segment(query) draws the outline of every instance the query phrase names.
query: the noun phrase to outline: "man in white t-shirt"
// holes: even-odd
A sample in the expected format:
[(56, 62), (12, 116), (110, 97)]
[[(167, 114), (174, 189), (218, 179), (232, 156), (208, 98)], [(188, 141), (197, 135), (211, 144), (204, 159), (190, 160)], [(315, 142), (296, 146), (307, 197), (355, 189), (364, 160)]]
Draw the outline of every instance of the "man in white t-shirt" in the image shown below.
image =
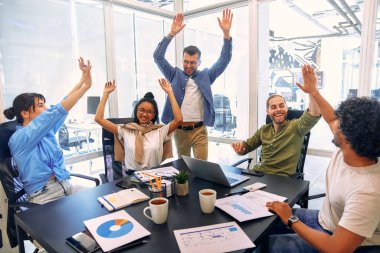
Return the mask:
[[(278, 214), (282, 222), (297, 234), (291, 234), (271, 236), (270, 245), (270, 252), (352, 252), (361, 245), (380, 245), (380, 164), (378, 160), (380, 153), (380, 135), (378, 131), (380, 127), (380, 102), (374, 98), (365, 97), (351, 98), (341, 103), (335, 111), (331, 106), (321, 95), (317, 89), (317, 80), (313, 69), (307, 65), (302, 68), (304, 85), (297, 84), (304, 92), (309, 93), (318, 106), (323, 117), (330, 127), (334, 137), (333, 142), (337, 147), (328, 167), (326, 175), (326, 196), (321, 210), (296, 209), (292, 210), (286, 202), (267, 202), (268, 209)], [(284, 228), (277, 227), (272, 234), (284, 233)]]

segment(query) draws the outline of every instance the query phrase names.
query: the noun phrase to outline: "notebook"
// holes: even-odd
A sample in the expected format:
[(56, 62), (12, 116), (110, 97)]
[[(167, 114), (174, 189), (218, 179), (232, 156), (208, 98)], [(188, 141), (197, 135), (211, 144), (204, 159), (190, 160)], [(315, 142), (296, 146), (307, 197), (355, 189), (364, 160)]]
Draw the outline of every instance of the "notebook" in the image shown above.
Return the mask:
[(127, 189), (123, 190), (110, 194), (100, 197), (98, 197), (98, 201), (109, 211), (113, 211), (118, 209), (123, 208), (129, 205), (143, 201), (147, 200), (150, 198), (148, 196), (139, 190), (135, 188), (130, 188), (132, 189)]
[(224, 165), (219, 165), (219, 164), (197, 159), (181, 155), (182, 157), (188, 167), (195, 176), (202, 179), (230, 187), (233, 187), (249, 179), (249, 177), (229, 172), (227, 168), (230, 167), (236, 169), (235, 167)]

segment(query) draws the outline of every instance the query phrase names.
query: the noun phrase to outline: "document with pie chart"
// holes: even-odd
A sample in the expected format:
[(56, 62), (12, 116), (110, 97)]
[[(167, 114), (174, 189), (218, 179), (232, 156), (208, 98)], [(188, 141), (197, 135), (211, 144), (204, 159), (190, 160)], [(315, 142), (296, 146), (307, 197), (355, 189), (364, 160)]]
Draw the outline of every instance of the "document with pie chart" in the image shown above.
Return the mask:
[(104, 252), (106, 252), (144, 237), (152, 234), (147, 230), (125, 211), (122, 210), (117, 212), (112, 213), (92, 219), (84, 221), (84, 223)]

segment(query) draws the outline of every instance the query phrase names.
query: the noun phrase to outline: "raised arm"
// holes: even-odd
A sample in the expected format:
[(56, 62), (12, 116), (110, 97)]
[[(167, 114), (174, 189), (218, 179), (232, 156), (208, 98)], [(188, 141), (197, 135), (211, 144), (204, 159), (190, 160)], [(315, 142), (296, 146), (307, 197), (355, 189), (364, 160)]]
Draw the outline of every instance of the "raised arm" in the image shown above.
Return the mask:
[(170, 84), (168, 81), (168, 80), (162, 78), (158, 80), (161, 87), (167, 94), (169, 98), (173, 112), (174, 118), (169, 124), (169, 129), (168, 134), (171, 134), (179, 125), (182, 121), (183, 119), (181, 111), (174, 95), (174, 93)]
[(99, 103), (97, 110), (96, 109), (95, 121), (108, 131), (114, 134), (118, 134), (118, 126), (110, 121), (104, 118), (104, 112), (106, 103), (108, 99), (110, 93), (114, 91), (116, 87), (115, 80), (112, 81), (114, 82), (107, 82), (104, 87), (103, 94), (103, 95)]
[(91, 86), (92, 84), (91, 69), (92, 67), (89, 61), (87, 61), (87, 65), (85, 65), (83, 60), (80, 56), (79, 62), (79, 66), (82, 71), (82, 75), (81, 79), (77, 85), (71, 90), (67, 96), (62, 102), (62, 106), (66, 111), (70, 111), (71, 109), (87, 91)]
[(72, 89), (67, 95), (67, 97), (74, 93), (76, 91), (81, 88), (81, 87), (84, 83), (86, 79), (86, 73), (87, 67), (88, 65), (89, 67), (90, 63), (87, 59), (87, 65), (84, 62), (83, 58), (81, 56), (78, 60), (79, 67), (82, 72), (82, 75), (80, 80)]
[(230, 9), (226, 9), (222, 11), (224, 12), (223, 13), (222, 19), (221, 21), (219, 17), (217, 17), (219, 25), (223, 32), (224, 38), (225, 39), (229, 40), (231, 39), (230, 35), (230, 31), (232, 23), (233, 18), (233, 14)]
[(321, 113), (324, 119), (329, 125), (331, 130), (333, 130), (333, 125), (335, 121), (335, 115), (333, 107), (325, 100), (319, 92), (317, 88), (317, 79), (314, 72), (313, 68), (309, 65), (304, 65), (302, 68), (302, 72), (304, 84), (296, 83), (297, 86), (304, 92), (309, 94), (310, 98), (310, 102), (314, 104), (313, 111), (314, 109), (320, 113)]
[(185, 24), (183, 24), (184, 17), (183, 13), (177, 13), (174, 18), (172, 23), (170, 33), (169, 31), (169, 36), (173, 37), (181, 31), (185, 26)]

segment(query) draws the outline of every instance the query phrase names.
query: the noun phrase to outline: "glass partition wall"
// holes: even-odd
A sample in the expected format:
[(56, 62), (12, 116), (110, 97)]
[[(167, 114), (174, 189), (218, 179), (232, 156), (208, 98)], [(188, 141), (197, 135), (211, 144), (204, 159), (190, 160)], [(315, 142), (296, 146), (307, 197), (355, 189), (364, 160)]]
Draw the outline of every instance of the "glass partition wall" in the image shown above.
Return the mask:
[[(266, 112), (265, 101), (270, 94), (277, 93), (283, 95), (291, 108), (306, 109), (308, 105), (308, 97), (294, 84), (301, 81), (300, 67), (304, 64), (311, 64), (317, 71), (321, 91), (334, 106), (349, 96), (371, 95), (379, 98), (379, 50), (377, 1), (347, 0), (343, 1), (323, 0), (318, 1), (296, 0), (256, 1), (252, 0), (208, 1), (186, 0), (151, 1), (49, 0), (14, 1), (0, 0), (0, 91), (2, 109), (9, 107), (17, 94), (24, 92), (40, 92), (46, 96), (48, 104), (58, 103), (80, 77), (76, 59), (80, 56), (93, 61), (93, 86), (86, 96), (101, 96), (104, 83), (115, 78), (118, 88), (110, 98), (106, 116), (119, 117), (131, 117), (134, 103), (148, 91), (154, 92), (161, 112), (166, 98), (157, 81), (162, 75), (153, 60), (152, 54), (160, 40), (169, 32), (172, 18), (176, 12), (184, 12), (186, 26), (181, 36), (177, 36), (170, 45), (167, 54), (168, 61), (173, 64), (182, 62), (182, 47), (192, 44), (196, 45), (203, 51), (201, 68), (208, 67), (218, 58), (222, 44), (222, 34), (217, 21), (223, 8), (231, 8), (234, 14), (234, 20), (231, 30), (233, 41), (233, 57), (228, 67), (212, 86), (216, 116), (215, 125), (208, 128), (210, 143), (209, 160), (219, 160), (222, 152), (224, 163), (231, 163), (237, 159), (229, 144), (236, 140), (244, 140), (252, 135), (264, 122)], [(87, 113), (87, 99), (83, 98), (70, 114), (66, 123), (70, 135), (85, 135), (89, 143), (65, 151), (66, 163), (73, 163), (102, 156), (99, 126), (93, 123), (93, 115)], [(329, 129), (322, 120), (312, 131), (309, 152), (317, 155), (328, 156), (333, 148)]]

